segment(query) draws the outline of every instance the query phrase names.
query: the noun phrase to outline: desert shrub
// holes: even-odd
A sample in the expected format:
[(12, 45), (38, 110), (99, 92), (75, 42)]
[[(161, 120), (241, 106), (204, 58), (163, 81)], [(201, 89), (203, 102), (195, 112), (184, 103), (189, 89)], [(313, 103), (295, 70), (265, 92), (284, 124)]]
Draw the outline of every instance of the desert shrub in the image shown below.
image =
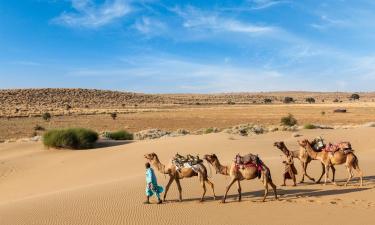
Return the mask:
[(321, 111), (321, 115), (323, 116), (327, 113), (325, 111)]
[(65, 108), (68, 112), (72, 107), (73, 106), (67, 105), (66, 104)]
[(34, 131), (44, 131), (45, 129), (45, 128), (37, 124), (34, 128)]
[(281, 120), (281, 124), (285, 126), (293, 126), (297, 124), (297, 121), (292, 114), (288, 114), (288, 116), (282, 117)]
[(332, 101), (335, 103), (339, 102), (339, 98), (338, 100), (337, 98)]
[(71, 128), (69, 129), (59, 129), (51, 130), (47, 132), (43, 135), (43, 142), (46, 147), (62, 148), (71, 149), (87, 149), (93, 147), (98, 138), (98, 134), (92, 130), (81, 128)]
[(359, 100), (360, 98), (361, 97), (357, 94), (355, 93), (351, 95), (350, 98), (352, 100)]
[(272, 99), (268, 98), (265, 98), (264, 101), (265, 104), (268, 104), (272, 103)]
[(227, 103), (229, 105), (234, 105), (236, 103), (234, 101), (230, 100), (228, 100)]
[(291, 97), (285, 97), (283, 101), (283, 103), (287, 103), (286, 104), (294, 102), (294, 99)]
[(133, 140), (134, 138), (133, 134), (129, 132), (124, 130), (119, 130), (121, 131), (112, 132), (108, 132), (106, 133), (106, 137), (111, 139), (114, 140)]
[(305, 99), (305, 101), (311, 104), (311, 103), (315, 103), (315, 99), (311, 97), (309, 97)]
[(111, 112), (113, 113), (110, 113), (111, 118), (114, 120), (117, 118), (117, 113), (115, 112)]
[(313, 124), (305, 124), (304, 127), (304, 129), (314, 129), (317, 127)]
[(46, 112), (42, 114), (42, 116), (43, 120), (48, 121), (50, 120), (52, 116), (51, 115), (49, 112)]

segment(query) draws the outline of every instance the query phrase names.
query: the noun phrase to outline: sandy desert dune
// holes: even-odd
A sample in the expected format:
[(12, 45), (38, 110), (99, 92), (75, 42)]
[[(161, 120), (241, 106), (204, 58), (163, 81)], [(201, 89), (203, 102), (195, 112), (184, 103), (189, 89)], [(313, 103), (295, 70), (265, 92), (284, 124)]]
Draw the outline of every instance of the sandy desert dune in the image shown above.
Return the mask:
[[(80, 151), (45, 149), (41, 142), (11, 143), (0, 144), (0, 225), (37, 224), (54, 224), (58, 225), (73, 224), (213, 224), (339, 224), (373, 224), (375, 217), (375, 141), (373, 137), (375, 128), (356, 128), (343, 130), (304, 130), (300, 132), (303, 136), (298, 138), (311, 138), (321, 135), (331, 142), (346, 140), (351, 141), (359, 160), (360, 166), (364, 173), (364, 187), (358, 187), (358, 178), (354, 179), (348, 187), (307, 183), (293, 187), (281, 187), (283, 167), (280, 151), (273, 146), (273, 142), (283, 140), (292, 149), (298, 149), (297, 138), (292, 137), (291, 132), (278, 132), (246, 137), (235, 136), (223, 133), (162, 138), (155, 140), (132, 142), (113, 142), (101, 143), (100, 148)], [(259, 180), (242, 181), (243, 202), (236, 202), (237, 189), (232, 187), (227, 204), (220, 204), (218, 200), (212, 201), (212, 191), (208, 189), (205, 202), (199, 203), (201, 188), (197, 178), (182, 180), (184, 202), (180, 203), (176, 201), (178, 197), (176, 185), (172, 185), (166, 203), (159, 205), (145, 205), (144, 154), (149, 152), (156, 152), (163, 163), (167, 163), (176, 152), (183, 154), (192, 153), (202, 155), (208, 153), (216, 153), (223, 163), (230, 163), (236, 153), (256, 153), (270, 167), (273, 179), (278, 186), (280, 200), (275, 201), (271, 190), (265, 203), (261, 201), (263, 194), (263, 186)], [(215, 185), (217, 195), (221, 198), (229, 178), (216, 174), (213, 169), (209, 173)], [(311, 175), (318, 177), (320, 173), (320, 163), (313, 160), (308, 170)], [(336, 166), (339, 184), (343, 183), (347, 175), (345, 166)], [(157, 173), (159, 183), (165, 186), (168, 180), (162, 175)], [(296, 164), (300, 178), (301, 168), (296, 160)]]

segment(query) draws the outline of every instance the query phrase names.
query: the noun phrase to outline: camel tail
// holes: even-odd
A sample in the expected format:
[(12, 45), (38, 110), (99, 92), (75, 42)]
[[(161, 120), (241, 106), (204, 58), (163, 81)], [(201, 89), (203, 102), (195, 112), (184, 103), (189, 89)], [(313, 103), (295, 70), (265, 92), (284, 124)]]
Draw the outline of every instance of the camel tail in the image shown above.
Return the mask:
[(266, 176), (268, 180), (268, 181), (273, 182), (272, 180), (271, 171), (268, 169), (267, 168)]
[(356, 155), (353, 154), (354, 158), (353, 167), (355, 169), (359, 169), (359, 161)]

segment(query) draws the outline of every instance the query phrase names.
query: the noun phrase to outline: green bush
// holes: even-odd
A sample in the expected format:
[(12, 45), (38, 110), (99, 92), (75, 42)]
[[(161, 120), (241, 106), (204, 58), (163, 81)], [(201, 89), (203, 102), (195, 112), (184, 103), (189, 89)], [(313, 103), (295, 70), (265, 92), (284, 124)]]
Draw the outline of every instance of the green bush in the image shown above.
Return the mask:
[(289, 127), (296, 125), (297, 123), (297, 121), (292, 114), (288, 114), (290, 115), (281, 118), (281, 124), (285, 126), (291, 126)]
[(283, 103), (287, 104), (292, 103), (295, 101), (292, 97), (285, 97), (283, 101)]
[(48, 112), (44, 113), (42, 115), (43, 120), (48, 121), (51, 119), (52, 115)]
[(121, 131), (111, 132), (106, 133), (106, 137), (109, 138), (113, 140), (133, 140), (134, 138), (133, 134), (124, 130), (119, 130)]
[(312, 124), (305, 124), (304, 127), (304, 129), (316, 129), (316, 126)]
[(214, 132), (214, 128), (208, 128), (203, 132), (206, 134), (213, 133)]
[(51, 130), (47, 132), (43, 135), (43, 142), (46, 147), (60, 148), (73, 149), (87, 149), (93, 147), (98, 138), (98, 134), (92, 130), (81, 128), (71, 128), (69, 129), (59, 129)]

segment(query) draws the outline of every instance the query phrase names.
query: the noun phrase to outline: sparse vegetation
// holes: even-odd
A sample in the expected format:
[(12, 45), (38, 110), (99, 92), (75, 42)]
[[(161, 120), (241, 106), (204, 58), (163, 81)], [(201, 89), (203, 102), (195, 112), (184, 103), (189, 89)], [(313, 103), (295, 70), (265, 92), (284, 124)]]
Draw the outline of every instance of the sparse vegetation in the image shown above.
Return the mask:
[(316, 129), (317, 127), (313, 124), (305, 124), (304, 127), (304, 129)]
[(264, 101), (265, 104), (268, 104), (272, 103), (272, 99), (268, 98), (265, 98)]
[(37, 124), (34, 128), (34, 131), (44, 131), (45, 129), (45, 128)]
[(338, 100), (337, 98), (332, 101), (335, 103), (339, 102), (339, 98)]
[(288, 116), (282, 117), (281, 120), (281, 125), (285, 126), (289, 126), (289, 127), (293, 126), (297, 124), (297, 121), (292, 114), (288, 114)]
[(323, 116), (327, 113), (325, 111), (321, 111), (321, 115)]
[(291, 97), (286, 97), (283, 99), (283, 103), (287, 104), (295, 102), (293, 101), (295, 100)]
[(354, 95), (353, 93), (350, 97), (350, 100), (359, 100), (360, 98), (359, 94), (354, 93)]
[(111, 118), (114, 120), (117, 118), (117, 113), (115, 112), (111, 112), (113, 113), (110, 113)]
[(133, 134), (129, 132), (124, 130), (120, 130), (120, 131), (113, 132), (109, 132), (105, 133), (105, 136), (110, 139), (115, 140), (132, 140), (134, 139), (134, 135)]
[(48, 112), (46, 112), (42, 114), (42, 116), (43, 120), (48, 121), (50, 121), (52, 117), (50, 113)]
[(65, 108), (68, 112), (72, 107), (72, 106), (67, 104), (65, 107)]
[(311, 103), (309, 104), (315, 103), (315, 99), (311, 97), (309, 97), (304, 100), (309, 103)]
[(81, 128), (72, 128), (68, 129), (57, 129), (46, 132), (43, 136), (43, 142), (46, 147), (60, 148), (73, 149), (87, 149), (93, 147), (98, 138), (98, 134), (92, 130)]
[(236, 103), (234, 101), (230, 100), (228, 100), (227, 103), (229, 105), (234, 105)]

